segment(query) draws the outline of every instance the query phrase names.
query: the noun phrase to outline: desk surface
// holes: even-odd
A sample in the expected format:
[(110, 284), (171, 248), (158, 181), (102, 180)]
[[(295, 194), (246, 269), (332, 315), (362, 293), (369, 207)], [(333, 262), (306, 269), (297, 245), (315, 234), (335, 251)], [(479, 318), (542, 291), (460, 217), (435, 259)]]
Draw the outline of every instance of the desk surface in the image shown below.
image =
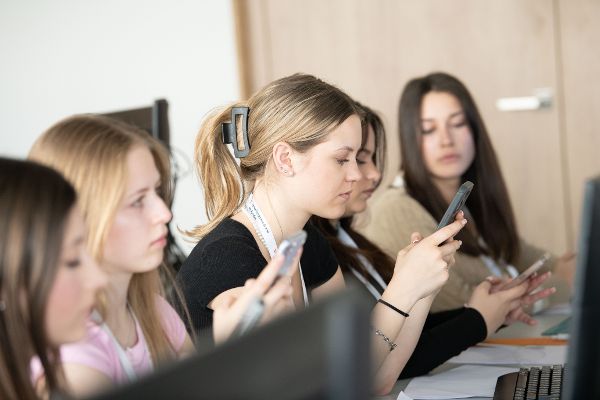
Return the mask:
[[(492, 336), (492, 338), (511, 338), (534, 337), (540, 337), (542, 332), (563, 320), (569, 315), (564, 313), (557, 314), (549, 313), (543, 313), (535, 317), (539, 324), (533, 326), (529, 326), (521, 323), (515, 323), (501, 330)], [(404, 379), (402, 380), (398, 380), (390, 394), (386, 396), (377, 396), (373, 399), (380, 400), (396, 400), (400, 391), (406, 387), (410, 381), (410, 379)], [(434, 370), (433, 373), (445, 371), (454, 368), (459, 364), (451, 364), (445, 363)], [(470, 400), (485, 399), (491, 399), (489, 398), (470, 398)]]

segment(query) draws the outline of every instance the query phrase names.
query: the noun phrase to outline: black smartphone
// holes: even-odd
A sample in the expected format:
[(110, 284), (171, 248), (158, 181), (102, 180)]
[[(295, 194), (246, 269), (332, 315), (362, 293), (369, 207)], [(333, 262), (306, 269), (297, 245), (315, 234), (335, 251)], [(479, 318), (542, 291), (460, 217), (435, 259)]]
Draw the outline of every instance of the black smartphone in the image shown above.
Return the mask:
[(277, 251), (277, 254), (284, 254), (284, 259), (283, 263), (278, 272), (278, 278), (286, 275), (291, 267), (295, 257), (304, 244), (307, 238), (307, 234), (304, 230), (300, 230), (300, 231), (285, 238), (280, 244)]
[(460, 211), (467, 199), (472, 190), (474, 185), (471, 181), (466, 181), (461, 185), (447, 209), (445, 213), (439, 223), (437, 229), (438, 230), (448, 225), (454, 221), (457, 213)]

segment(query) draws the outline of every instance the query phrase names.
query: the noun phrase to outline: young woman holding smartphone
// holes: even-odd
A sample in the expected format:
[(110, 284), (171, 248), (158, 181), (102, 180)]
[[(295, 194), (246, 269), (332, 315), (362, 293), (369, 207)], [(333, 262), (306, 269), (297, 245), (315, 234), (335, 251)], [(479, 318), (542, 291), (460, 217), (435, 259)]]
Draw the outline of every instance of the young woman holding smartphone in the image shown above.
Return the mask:
[[(547, 289), (533, 295), (527, 295), (547, 278), (548, 274), (535, 278), (513, 289), (491, 293), (502, 281), (489, 278), (478, 285), (464, 307), (443, 312), (427, 314), (437, 291), (417, 303), (395, 341), (402, 344), (406, 355), (396, 366), (394, 377), (376, 375), (384, 394), (398, 378), (406, 378), (424, 374), (471, 346), (483, 340), (495, 332), (501, 325), (517, 319), (529, 324), (533, 320), (519, 310), (521, 306), (550, 295), (554, 290)], [(381, 181), (381, 172), (385, 159), (385, 133), (382, 121), (370, 108), (361, 105), (366, 123), (367, 138), (357, 155), (357, 160), (362, 176), (356, 183), (343, 216), (338, 219), (326, 219), (313, 216), (312, 220), (329, 241), (339, 262), (347, 282), (352, 282), (361, 288), (374, 304), (389, 292), (397, 291), (397, 283), (392, 280), (396, 261), (353, 228), (354, 215), (366, 211), (368, 201)]]
[[(197, 138), (196, 149), (198, 173), (204, 186), (205, 205), (209, 221), (190, 232), (191, 236), (199, 241), (179, 272), (178, 277), (182, 285), (195, 329), (201, 329), (211, 325), (214, 311), (224, 295), (234, 293), (243, 281), (260, 273), (283, 238), (304, 228), (308, 235), (299, 264), (295, 265), (291, 279), (293, 304), (290, 309), (305, 308), (313, 299), (345, 286), (336, 258), (328, 242), (308, 221), (313, 214), (327, 219), (341, 217), (361, 175), (356, 159), (363, 137), (361, 113), (352, 99), (340, 90), (312, 76), (296, 74), (272, 82), (245, 101), (217, 110), (204, 121)], [(374, 308), (372, 313), (374, 365), (385, 384), (379, 385), (379, 392), (397, 378), (397, 366), (406, 356), (405, 343), (394, 342), (416, 303), (439, 289), (447, 279), (453, 256), (460, 243), (451, 239), (467, 222), (459, 220), (433, 235), (403, 249), (398, 259), (391, 279), (398, 290), (388, 292)], [(238, 165), (225, 143), (232, 143), (240, 157)]]
[[(432, 307), (434, 311), (460, 307), (468, 300), (476, 286), (489, 275), (515, 277), (539, 259), (546, 252), (530, 245), (519, 237), (508, 193), (487, 130), (471, 94), (459, 80), (445, 73), (435, 73), (409, 81), (401, 96), (399, 107), (401, 158), (401, 173), (392, 186), (386, 189), (372, 204), (368, 226), (361, 231), (389, 255), (394, 255), (403, 246), (402, 237), (414, 230), (427, 234), (433, 232), (460, 185), (467, 180), (475, 183), (464, 210), (471, 223), (458, 237), (463, 243), (456, 259), (456, 265), (447, 283), (438, 295)], [(571, 282), (574, 265), (573, 254), (566, 254), (562, 257), (550, 259), (543, 271), (551, 270), (563, 281)]]

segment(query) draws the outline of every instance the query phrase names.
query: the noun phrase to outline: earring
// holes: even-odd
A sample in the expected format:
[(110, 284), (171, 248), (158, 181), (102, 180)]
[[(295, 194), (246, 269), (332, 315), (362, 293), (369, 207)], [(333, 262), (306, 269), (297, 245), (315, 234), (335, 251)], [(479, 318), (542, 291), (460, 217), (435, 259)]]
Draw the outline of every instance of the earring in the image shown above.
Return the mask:
[(284, 174), (288, 174), (288, 170), (283, 167), (281, 167), (281, 169)]
[(5, 311), (6, 309), (6, 303), (2, 300), (0, 300), (0, 312)]

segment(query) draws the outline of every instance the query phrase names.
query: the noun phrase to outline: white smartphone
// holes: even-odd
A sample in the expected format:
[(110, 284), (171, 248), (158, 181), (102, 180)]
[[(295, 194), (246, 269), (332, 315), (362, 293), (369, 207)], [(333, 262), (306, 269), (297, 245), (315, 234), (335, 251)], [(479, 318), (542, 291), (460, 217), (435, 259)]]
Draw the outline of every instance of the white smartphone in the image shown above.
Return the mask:
[(288, 272), (291, 267), (294, 260), (299, 251), (305, 243), (307, 237), (307, 233), (303, 230), (289, 236), (284, 239), (280, 244), (277, 251), (277, 254), (284, 254), (284, 259), (283, 263), (278, 272), (277, 278), (287, 275)]
[[(293, 263), (295, 258), (305, 242), (308, 234), (303, 230), (291, 235), (283, 240), (278, 247), (277, 254), (284, 254), (284, 260), (272, 285), (274, 285), (280, 277), (286, 276)], [(265, 305), (261, 298), (253, 298), (231, 336), (232, 338), (239, 337), (251, 330), (259, 323), (265, 310)]]
[(551, 256), (549, 253), (544, 253), (541, 258), (536, 261), (529, 267), (524, 271), (512, 280), (503, 285), (498, 288), (498, 290), (507, 290), (516, 287), (522, 283), (530, 277), (536, 272), (549, 260)]
[(245, 312), (236, 326), (231, 336), (233, 338), (239, 337), (243, 335), (255, 327), (259, 323), (261, 319), (265, 309), (265, 304), (260, 297), (253, 298)]

